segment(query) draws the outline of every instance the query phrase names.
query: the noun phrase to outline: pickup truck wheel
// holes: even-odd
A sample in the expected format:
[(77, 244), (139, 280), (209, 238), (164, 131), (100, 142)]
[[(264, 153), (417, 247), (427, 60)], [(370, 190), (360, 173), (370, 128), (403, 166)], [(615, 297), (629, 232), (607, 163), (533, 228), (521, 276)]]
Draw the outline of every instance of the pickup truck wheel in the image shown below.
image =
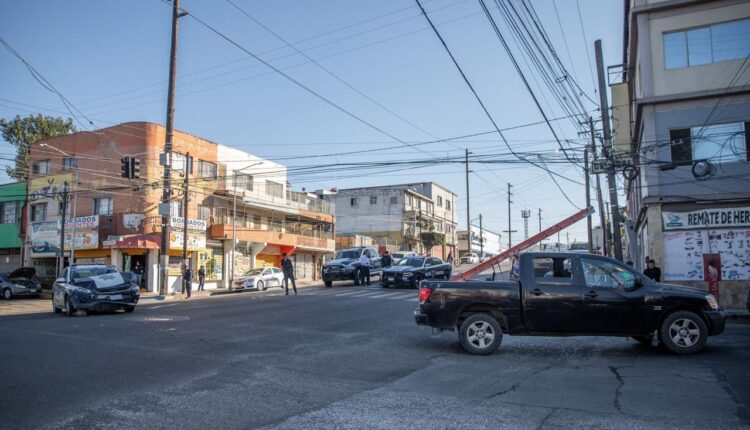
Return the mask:
[(704, 348), (708, 337), (707, 326), (700, 316), (690, 311), (679, 311), (671, 314), (665, 318), (661, 325), (659, 332), (661, 343), (670, 351), (677, 354), (689, 354), (697, 352)]
[(326, 288), (328, 288), (332, 287), (332, 281), (324, 281), (324, 284)]
[(499, 346), (502, 340), (502, 328), (496, 319), (491, 315), (484, 313), (477, 313), (470, 316), (463, 321), (459, 329), (459, 339), (462, 346), (467, 352), (477, 355), (487, 355), (493, 353)]

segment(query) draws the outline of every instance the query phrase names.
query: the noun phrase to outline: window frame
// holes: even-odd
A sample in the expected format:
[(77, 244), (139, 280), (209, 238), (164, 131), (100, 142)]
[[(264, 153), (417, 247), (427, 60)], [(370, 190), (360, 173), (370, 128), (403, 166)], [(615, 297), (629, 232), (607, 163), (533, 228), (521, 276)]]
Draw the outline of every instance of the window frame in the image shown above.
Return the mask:
[[(50, 160), (48, 159), (46, 160), (41, 160), (37, 161), (32, 164), (32, 173), (38, 175), (44, 175), (49, 174), (50, 168)], [(40, 166), (44, 166), (44, 172), (41, 172)]]
[[(92, 215), (99, 215), (110, 216), (114, 214), (114, 197), (98, 197), (92, 199)], [(102, 207), (101, 202), (104, 201), (109, 201), (109, 213), (102, 213), (101, 211)]]
[(358, 198), (356, 197), (350, 197), (350, 206), (353, 207), (358, 206)]
[[(16, 224), (20, 222), (20, 210), (19, 206), (20, 206), (18, 201), (9, 201), (0, 203), (0, 224)], [(9, 223), (6, 219), (6, 207), (14, 207), (13, 214), (13, 221)]]
[(198, 165), (198, 175), (200, 178), (207, 179), (216, 180), (218, 176), (218, 164), (216, 163), (205, 160), (199, 160)]
[(376, 205), (377, 203), (377, 196), (370, 196), (369, 201), (371, 206), (372, 205)]
[[(534, 283), (541, 285), (574, 285), (576, 277), (576, 268), (578, 264), (573, 256), (564, 257), (558, 256), (538, 256), (532, 258), (531, 273), (534, 279)], [(537, 266), (535, 263), (539, 260), (548, 260), (552, 260), (552, 276), (546, 276), (547, 271), (541, 277), (537, 275)], [(555, 276), (557, 260), (563, 260), (558, 264), (562, 265), (563, 270), (565, 270), (565, 260), (570, 260), (569, 273), (570, 276)]]
[[(268, 196), (274, 198), (284, 198), (284, 189), (283, 184), (268, 180), (266, 180), (265, 193)], [(275, 191), (278, 190), (278, 193)]]
[(397, 205), (398, 203), (398, 196), (390, 196), (389, 203), (391, 205)]
[[(714, 32), (717, 27), (738, 23), (747, 22), (746, 24), (750, 29), (750, 18), (742, 18), (737, 19), (676, 30), (667, 31), (662, 33), (663, 66), (665, 70), (673, 70), (723, 62), (740, 60), (750, 54), (750, 51), (744, 55), (738, 55), (734, 57), (727, 58), (721, 57), (717, 60), (716, 52), (718, 47), (715, 45)], [(711, 61), (691, 63), (690, 34), (702, 30), (708, 30), (708, 55)], [(680, 54), (684, 53), (684, 58), (679, 61), (679, 65), (668, 67), (668, 59), (667, 38), (672, 37), (677, 35), (681, 36), (681, 41), (682, 46)], [(744, 47), (742, 49), (749, 49)]]
[(64, 156), (62, 162), (62, 167), (64, 171), (71, 171), (77, 169), (78, 165), (78, 160), (76, 157), (72, 156)]
[[(30, 214), (31, 222), (35, 222), (46, 221), (47, 219), (47, 203), (45, 202), (43, 203), (39, 203), (31, 204), (30, 207)], [(37, 208), (43, 208), (41, 218), (36, 217), (35, 214), (35, 209)]]
[[(637, 273), (627, 266), (613, 261), (599, 259), (586, 256), (581, 256), (579, 259), (579, 263), (581, 270), (581, 282), (584, 287), (590, 289), (601, 289), (629, 291), (633, 291), (637, 283), (638, 275)], [(605, 272), (608, 277), (614, 280), (616, 285), (589, 285), (587, 277), (585, 264), (592, 264), (588, 262), (594, 262), (593, 266), (604, 265), (610, 265), (619, 268), (621, 272), (630, 273), (632, 276), (632, 284), (630, 287), (626, 287), (619, 279), (609, 272)]]
[[(703, 160), (706, 158), (694, 158), (696, 144), (700, 145), (704, 141), (707, 146), (710, 142), (702, 139), (698, 141), (692, 137), (696, 130), (700, 131), (706, 128), (737, 125), (744, 131), (736, 133), (743, 133), (745, 142), (745, 159), (737, 158), (724, 160), (720, 158), (718, 160), (710, 158), (705, 160), (715, 164), (746, 162), (750, 161), (750, 121), (744, 121), (742, 122), (716, 123), (698, 126), (675, 128), (669, 130), (670, 144), (670, 163), (677, 165), (690, 165), (697, 161)], [(730, 150), (722, 149), (719, 155), (733, 152)]]

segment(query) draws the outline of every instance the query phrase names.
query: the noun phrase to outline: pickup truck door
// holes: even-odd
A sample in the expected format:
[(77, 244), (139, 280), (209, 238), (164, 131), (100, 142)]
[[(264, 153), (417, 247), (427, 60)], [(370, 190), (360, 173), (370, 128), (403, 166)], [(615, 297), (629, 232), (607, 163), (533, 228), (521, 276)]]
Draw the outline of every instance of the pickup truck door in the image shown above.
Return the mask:
[(584, 324), (588, 333), (616, 334), (641, 334), (649, 331), (649, 326), (654, 326), (652, 307), (647, 305), (645, 299), (646, 290), (642, 288), (636, 288), (637, 275), (631, 271), (628, 267), (612, 261), (590, 257), (581, 257), (581, 279), (584, 289), (583, 299), (584, 305), (583, 310)]
[(531, 332), (540, 333), (579, 333), (582, 328), (581, 312), (583, 304), (583, 291), (580, 285), (576, 280), (577, 270), (575, 270), (574, 257), (555, 257), (539, 256), (526, 260), (522, 268), (522, 285), (524, 297), (524, 323)]

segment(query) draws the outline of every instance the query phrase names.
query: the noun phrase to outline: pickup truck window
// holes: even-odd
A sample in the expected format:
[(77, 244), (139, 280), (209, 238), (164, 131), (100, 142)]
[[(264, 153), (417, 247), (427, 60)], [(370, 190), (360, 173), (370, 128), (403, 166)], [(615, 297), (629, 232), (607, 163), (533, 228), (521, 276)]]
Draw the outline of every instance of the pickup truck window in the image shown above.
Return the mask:
[(623, 267), (608, 261), (594, 259), (582, 258), (581, 260), (586, 286), (590, 288), (598, 287), (615, 288), (621, 288), (627, 290), (633, 289), (635, 285), (635, 275), (631, 272)]
[(537, 281), (552, 280), (558, 281), (562, 280), (571, 280), (571, 260), (568, 258), (558, 257), (560, 258), (543, 257), (533, 258), (534, 276)]

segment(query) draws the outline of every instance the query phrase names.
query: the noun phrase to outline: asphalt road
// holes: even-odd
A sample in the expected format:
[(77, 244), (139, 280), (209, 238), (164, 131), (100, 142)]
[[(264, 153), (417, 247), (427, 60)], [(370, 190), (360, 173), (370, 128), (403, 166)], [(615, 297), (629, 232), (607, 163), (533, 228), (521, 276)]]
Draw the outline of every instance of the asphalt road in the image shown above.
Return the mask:
[(415, 326), (411, 314), (416, 305), (416, 291), (337, 286), (332, 289), (307, 288), (297, 296), (282, 297), (276, 290), (139, 306), (135, 313), (68, 317), (48, 313), (0, 317), (0, 429), (128, 428), (145, 429), (261, 428), (274, 429), (394, 429), (398, 428), (537, 429), (605, 428), (624, 429), (750, 428), (750, 323), (730, 322), (724, 335), (711, 338), (706, 352), (683, 358), (621, 338), (583, 337), (555, 338), (505, 337), (498, 353), (484, 357), (470, 356), (461, 350), (454, 333), (432, 334), (429, 329)]

